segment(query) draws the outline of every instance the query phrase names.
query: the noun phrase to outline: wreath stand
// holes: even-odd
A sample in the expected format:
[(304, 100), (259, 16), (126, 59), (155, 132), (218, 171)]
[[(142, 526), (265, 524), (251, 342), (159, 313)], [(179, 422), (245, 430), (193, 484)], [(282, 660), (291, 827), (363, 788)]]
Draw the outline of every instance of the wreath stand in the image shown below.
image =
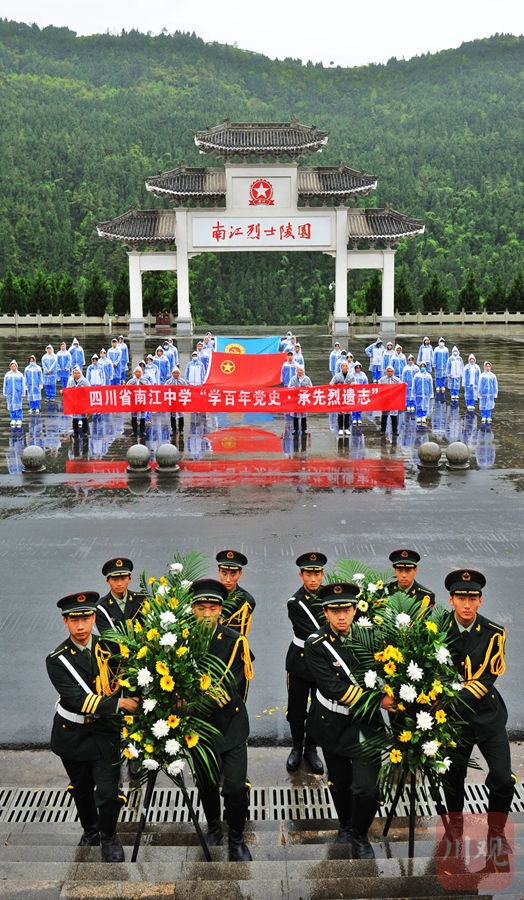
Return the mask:
[[(136, 862), (141, 842), (142, 837), (147, 821), (148, 812), (151, 805), (153, 793), (159, 769), (148, 773), (141, 815), (137, 831), (132, 854), (131, 862)], [(184, 802), (188, 810), (191, 821), (195, 829), (198, 839), (203, 851), (206, 861), (211, 861), (211, 855), (206, 840), (199, 823), (182, 775), (170, 779), (182, 793)]]
[[(411, 773), (411, 778), (409, 784), (409, 808), (408, 831), (408, 857), (413, 858), (415, 854), (415, 815), (417, 795), (416, 773)], [(382, 835), (386, 837), (397, 809), (398, 804), (404, 792), (406, 785), (409, 772), (404, 770), (398, 783), (391, 807), (387, 816)], [(448, 835), (448, 823), (446, 813), (446, 809), (438, 797), (434, 795), (430, 789), (431, 796), (435, 802), (437, 815), (441, 815), (446, 833)]]

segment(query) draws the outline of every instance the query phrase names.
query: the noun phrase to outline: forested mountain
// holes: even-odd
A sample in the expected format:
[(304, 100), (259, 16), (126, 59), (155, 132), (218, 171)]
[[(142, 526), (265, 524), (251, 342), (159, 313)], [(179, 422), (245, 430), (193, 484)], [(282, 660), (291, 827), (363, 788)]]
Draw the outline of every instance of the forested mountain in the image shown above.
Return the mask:
[[(127, 259), (123, 245), (98, 238), (95, 223), (115, 217), (134, 205), (145, 208), (162, 204), (144, 188), (144, 178), (184, 163), (188, 165), (221, 165), (212, 158), (198, 155), (192, 132), (230, 117), (234, 121), (289, 121), (291, 117), (331, 132), (326, 149), (309, 163), (326, 165), (340, 162), (378, 177), (378, 189), (361, 204), (392, 207), (426, 221), (426, 235), (403, 242), (396, 255), (398, 306), (436, 304), (432, 291), (453, 308), (470, 295), (502, 307), (510, 290), (522, 283), (522, 153), (523, 39), (500, 35), (437, 54), (350, 69), (330, 68), (290, 59), (278, 61), (217, 43), (207, 44), (193, 34), (144, 35), (138, 32), (80, 37), (65, 28), (29, 26), (0, 19), (0, 78), (2, 106), (0, 225), (0, 311), (35, 306), (35, 291), (41, 308), (64, 308), (82, 302), (125, 309)], [(191, 261), (192, 304), (200, 319), (210, 321), (312, 321), (325, 319), (332, 304), (328, 286), (333, 279), (333, 259), (319, 254), (265, 254), (204, 255)], [(174, 276), (144, 276), (147, 303), (153, 310), (173, 304)], [(371, 308), (380, 285), (369, 274), (355, 273), (349, 286), (355, 310)]]

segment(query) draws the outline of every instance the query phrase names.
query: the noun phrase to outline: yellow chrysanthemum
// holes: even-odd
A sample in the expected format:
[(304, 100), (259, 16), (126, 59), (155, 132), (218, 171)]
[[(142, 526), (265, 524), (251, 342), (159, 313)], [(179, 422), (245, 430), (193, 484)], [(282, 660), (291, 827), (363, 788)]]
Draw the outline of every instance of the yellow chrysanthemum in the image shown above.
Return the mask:
[(403, 656), (401, 651), (396, 647), (392, 645), (387, 645), (383, 652), (383, 660), (392, 660), (399, 663), (403, 662)]
[(385, 657), (384, 653), (383, 651), (379, 651), (374, 654), (374, 659), (379, 662), (384, 661)]
[(383, 582), (382, 580), (378, 580), (376, 583), (376, 586), (377, 590), (382, 590), (384, 586)]
[(405, 711), (406, 708), (404, 703), (400, 702), (398, 702), (397, 705), (397, 710), (400, 711)]
[(118, 681), (119, 686), (122, 687), (127, 688), (131, 688), (131, 686), (128, 680), (129, 679), (125, 679), (119, 678)]
[(139, 743), (143, 740), (143, 736), (142, 733), (138, 732), (134, 732), (130, 735), (130, 739), (135, 741)]
[(134, 716), (132, 715), (125, 715), (124, 718), (125, 723), (129, 725), (132, 725), (134, 721)]
[(428, 695), (421, 692), (416, 699), (416, 703), (417, 703), (421, 705), (427, 705), (431, 703), (431, 701)]
[(134, 623), (134, 631), (135, 633), (139, 633), (142, 631), (142, 627), (141, 623), (137, 620), (135, 620)]
[(189, 630), (187, 627), (182, 630), (182, 637), (183, 639), (187, 639), (189, 636)]
[(190, 734), (185, 736), (186, 743), (189, 749), (190, 748), (195, 747), (199, 740), (199, 735), (195, 734), (196, 733), (192, 733)]
[(426, 621), (425, 624), (427, 629), (433, 633), (437, 633), (438, 632), (438, 628), (435, 622), (430, 621)]
[(456, 748), (457, 747), (457, 743), (453, 740), (450, 740), (448, 745), (452, 748)]
[(155, 581), (156, 580), (154, 576), (150, 576), (152, 577), (149, 577), (148, 582), (149, 585), (152, 585)]
[(168, 726), (171, 728), (177, 728), (181, 721), (179, 717), (173, 714), (168, 717), (167, 722)]
[(133, 756), (129, 749), (127, 747), (122, 750), (123, 754), (126, 758), (131, 759), (133, 758)]
[(390, 685), (386, 683), (383, 687), (383, 692), (387, 695), (391, 697), (394, 697), (394, 692), (391, 686)]
[(411, 740), (412, 736), (412, 732), (409, 730), (404, 730), (399, 736), (399, 740), (402, 742), (408, 742)]
[(175, 597), (171, 597), (169, 601), (169, 607), (174, 610), (178, 608), (179, 604), (179, 600)]
[(385, 674), (390, 675), (394, 674), (396, 671), (396, 664), (391, 660), (384, 665), (384, 670)]
[(129, 730), (125, 727), (123, 727), (121, 733), (122, 738), (125, 739), (127, 738), (129, 734)]
[(148, 647), (145, 645), (140, 648), (141, 649), (137, 652), (136, 656), (137, 660), (142, 658), (146, 655), (148, 651)]
[(141, 610), (141, 612), (145, 615), (150, 612), (151, 608), (151, 606), (148, 600), (147, 600), (142, 603)]
[(373, 622), (377, 625), (382, 625), (384, 621), (383, 617), (379, 615), (375, 615), (373, 618)]
[(160, 686), (163, 690), (171, 692), (174, 689), (175, 683), (171, 675), (168, 674), (163, 676), (160, 680)]
[(442, 724), (447, 721), (447, 717), (445, 711), (441, 709), (438, 709), (435, 714), (435, 718), (437, 723)]
[(159, 637), (159, 633), (157, 629), (156, 628), (152, 628), (147, 632), (146, 636), (148, 641), (150, 641), (150, 642)]
[(150, 743), (148, 743), (144, 745), (144, 751), (147, 753), (152, 754), (154, 751), (154, 746)]
[(200, 686), (201, 690), (206, 691), (207, 691), (211, 684), (211, 677), (207, 674), (202, 674), (200, 678)]
[(166, 578), (163, 574), (159, 579), (159, 583), (162, 585), (167, 585), (167, 583), (168, 583)]
[(120, 654), (123, 658), (128, 658), (130, 655), (130, 650), (128, 646), (127, 645), (119, 644), (119, 648)]
[(443, 686), (441, 681), (437, 680), (436, 679), (433, 683), (432, 690), (436, 693), (434, 694), (439, 694), (443, 692)]
[(183, 645), (176, 650), (176, 655), (177, 657), (181, 657), (185, 655), (188, 651), (188, 647)]
[(170, 671), (169, 668), (163, 661), (160, 660), (156, 662), (156, 672), (162, 676), (168, 675)]
[(401, 751), (397, 748), (395, 748), (390, 751), (389, 758), (390, 756), (390, 761), (395, 764), (400, 763), (402, 759), (402, 755)]

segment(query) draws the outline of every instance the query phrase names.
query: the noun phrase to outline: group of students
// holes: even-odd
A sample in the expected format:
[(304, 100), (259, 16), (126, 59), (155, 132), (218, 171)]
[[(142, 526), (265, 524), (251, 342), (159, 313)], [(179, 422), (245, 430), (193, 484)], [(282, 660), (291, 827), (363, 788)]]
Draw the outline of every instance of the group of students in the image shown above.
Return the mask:
[[(439, 338), (437, 345), (433, 347), (429, 338), (425, 335), (416, 355), (411, 353), (406, 356), (401, 345), (388, 340), (385, 344), (380, 337), (365, 348), (373, 383), (406, 383), (406, 412), (415, 414), (418, 425), (426, 423), (431, 400), (444, 401), (447, 387), (452, 404), (458, 402), (461, 390), (463, 390), (466, 409), (472, 413), (478, 401), (482, 424), (490, 424), (498, 393), (498, 382), (490, 361), (485, 360), (482, 373), (474, 355), (470, 352), (466, 364), (455, 345), (450, 352), (443, 337)], [(361, 363), (354, 360), (353, 355), (340, 347), (340, 342), (336, 341), (329, 357), (331, 383), (368, 383), (368, 377), (363, 373)], [(349, 424), (349, 415), (339, 418), (339, 434), (346, 432)], [(393, 433), (397, 432), (397, 412), (392, 412)], [(386, 414), (382, 419), (382, 430), (385, 431)], [(352, 422), (359, 422), (358, 418), (354, 413)]]
[[(374, 858), (368, 832), (378, 808), (378, 775), (381, 758), (371, 761), (358, 753), (359, 736), (380, 728), (380, 717), (366, 721), (351, 711), (366, 689), (356, 685), (351, 673), (352, 658), (348, 638), (357, 610), (360, 586), (340, 581), (322, 585), (327, 555), (311, 550), (295, 559), (302, 585), (287, 601), (287, 613), (294, 633), (285, 660), (288, 692), (287, 717), (293, 743), (285, 765), (290, 774), (297, 771), (303, 760), (314, 774), (322, 775), (325, 768), (316, 748), (322, 748), (330, 791), (339, 822), (336, 842), (350, 844), (354, 858)], [(69, 635), (46, 659), (48, 675), (59, 694), (52, 731), (51, 749), (62, 758), (83, 831), (80, 846), (101, 846), (104, 861), (123, 862), (124, 852), (116, 831), (119, 811), (123, 801), (119, 794), (120, 739), (109, 723), (116, 713), (133, 714), (138, 700), (121, 696), (121, 690), (107, 696), (100, 691), (97, 667), (105, 631), (121, 622), (141, 620), (144, 595), (129, 589), (134, 563), (125, 557), (108, 560), (101, 569), (110, 589), (103, 598), (93, 591), (70, 595), (57, 602)], [(449, 813), (462, 814), (467, 762), (476, 743), (488, 764), (488, 820), (499, 835), (503, 832), (514, 791), (505, 705), (495, 686), (496, 677), (504, 673), (505, 630), (478, 613), (486, 578), (476, 570), (456, 569), (447, 575), (444, 582), (452, 609), (449, 620), (450, 651), (461, 680), (467, 726), (443, 785)], [(209, 719), (217, 729), (214, 748), (221, 767), (225, 819), (228, 825), (228, 859), (247, 862), (253, 858), (243, 836), (249, 803), (247, 776), (247, 744), (249, 721), (245, 704), (253, 657), (247, 643), (256, 601), (239, 583), (248, 560), (242, 552), (228, 548), (216, 554), (217, 578), (201, 578), (190, 585), (192, 612), (214, 630), (209, 650), (224, 661), (235, 680), (237, 690)], [(403, 592), (419, 605), (421, 616), (432, 610), (436, 595), (416, 581), (420, 555), (410, 548), (400, 548), (389, 555), (395, 576), (388, 588)], [(220, 845), (223, 835), (219, 785), (199, 782), (196, 778), (207, 826), (207, 844)], [(385, 693), (380, 707), (394, 716), (393, 698)]]

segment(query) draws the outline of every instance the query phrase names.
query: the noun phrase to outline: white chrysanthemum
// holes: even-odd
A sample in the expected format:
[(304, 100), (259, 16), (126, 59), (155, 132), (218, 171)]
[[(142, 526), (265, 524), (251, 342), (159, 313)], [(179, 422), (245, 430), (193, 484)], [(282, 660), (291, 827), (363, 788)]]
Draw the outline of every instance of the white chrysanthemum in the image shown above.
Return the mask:
[(372, 670), (368, 670), (364, 675), (364, 682), (367, 688), (373, 689), (376, 685), (377, 681), (377, 673)]
[(377, 585), (371, 582), (367, 584), (367, 590), (370, 596), (377, 592)]
[(153, 711), (156, 706), (158, 701), (153, 698), (147, 698), (143, 700), (142, 705), (143, 712), (147, 714), (148, 713)]
[(399, 629), (407, 628), (411, 622), (411, 617), (406, 613), (402, 612), (396, 615), (396, 624)]
[(362, 573), (355, 573), (353, 576), (352, 580), (355, 582), (364, 581), (366, 576)]
[(141, 687), (145, 687), (150, 684), (154, 680), (152, 675), (147, 667), (144, 667), (138, 670), (137, 677), (137, 685)]
[(176, 617), (172, 611), (168, 610), (161, 613), (159, 618), (161, 626), (164, 628), (171, 624), (176, 624)]
[(157, 595), (161, 596), (162, 597), (166, 595), (169, 591), (169, 586), (164, 584), (160, 584), (156, 591)]
[(146, 770), (155, 771), (159, 769), (160, 765), (156, 760), (149, 758), (143, 759), (142, 765)]
[(370, 619), (366, 616), (360, 616), (356, 621), (357, 626), (369, 628), (372, 627), (372, 623)]
[(180, 563), (176, 562), (169, 564), (169, 568), (171, 572), (175, 573), (179, 573), (183, 571), (183, 565)]
[(454, 682), (451, 684), (451, 688), (455, 691), (460, 691), (462, 688), (462, 683), (460, 682)]
[(182, 588), (187, 589), (191, 586), (192, 582), (190, 581), (192, 580), (184, 579), (180, 582)]
[(158, 719), (154, 724), (151, 729), (152, 732), (157, 739), (165, 737), (169, 734), (169, 726), (164, 719)]
[(436, 755), (439, 748), (439, 744), (435, 741), (426, 741), (422, 746), (424, 754), (428, 757), (432, 757)]
[(165, 744), (165, 748), (166, 752), (170, 755), (176, 756), (179, 752), (181, 748), (180, 743), (175, 739), (168, 739)]
[(447, 648), (443, 646), (439, 646), (435, 653), (435, 657), (437, 661), (441, 664), (448, 663), (451, 659), (451, 654)]
[(412, 681), (419, 681), (423, 676), (423, 669), (419, 666), (412, 660), (411, 660), (407, 668), (407, 673), (409, 677), (410, 677)]
[(179, 759), (174, 761), (169, 764), (166, 771), (168, 775), (173, 777), (179, 775), (182, 771), (184, 767), (184, 760)]
[(399, 698), (409, 703), (414, 702), (417, 696), (417, 691), (414, 686), (407, 684), (402, 684), (399, 690)]
[(357, 609), (361, 612), (367, 612), (369, 606), (368, 602), (364, 599), (362, 599), (358, 602), (357, 607)]
[(177, 643), (177, 635), (171, 632), (167, 632), (159, 639), (159, 644), (164, 647), (173, 646)]
[(451, 760), (449, 757), (445, 757), (444, 759), (436, 763), (436, 768), (439, 773), (443, 774), (448, 771), (451, 764)]
[(417, 728), (423, 731), (427, 731), (431, 729), (434, 723), (433, 716), (427, 712), (423, 711), (417, 713), (416, 718), (416, 722)]
[(130, 756), (134, 758), (138, 758), (140, 754), (140, 752), (138, 748), (134, 745), (130, 743), (130, 744), (127, 745), (127, 750)]

